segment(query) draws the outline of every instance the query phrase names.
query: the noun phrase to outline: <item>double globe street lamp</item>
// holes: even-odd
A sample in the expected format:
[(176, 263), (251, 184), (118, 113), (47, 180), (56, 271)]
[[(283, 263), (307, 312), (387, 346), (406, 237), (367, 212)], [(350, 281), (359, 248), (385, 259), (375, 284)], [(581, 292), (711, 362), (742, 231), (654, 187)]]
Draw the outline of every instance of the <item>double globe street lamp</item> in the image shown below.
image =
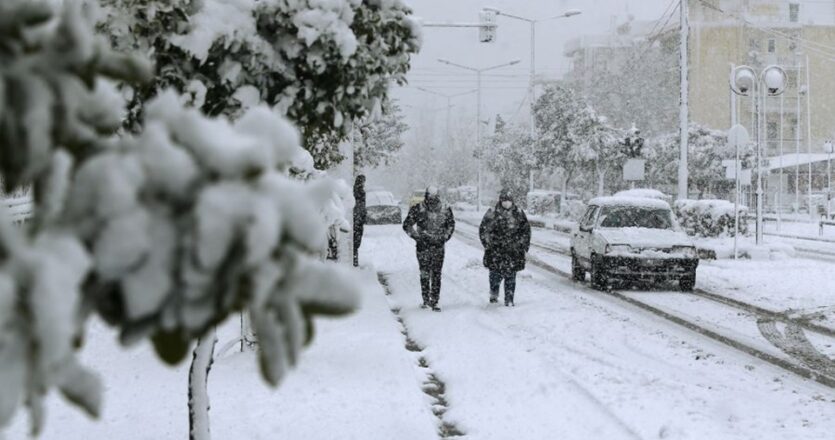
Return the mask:
[(785, 91), (787, 80), (787, 75), (784, 69), (776, 65), (766, 66), (758, 76), (754, 69), (748, 66), (743, 65), (732, 69), (729, 82), (731, 90), (736, 94), (742, 96), (752, 96), (752, 100), (756, 117), (756, 123), (754, 127), (756, 134), (756, 161), (757, 171), (756, 208), (756, 245), (762, 244), (763, 228), (763, 195), (762, 178), (761, 125), (760, 108), (764, 108), (765, 96), (779, 96)]

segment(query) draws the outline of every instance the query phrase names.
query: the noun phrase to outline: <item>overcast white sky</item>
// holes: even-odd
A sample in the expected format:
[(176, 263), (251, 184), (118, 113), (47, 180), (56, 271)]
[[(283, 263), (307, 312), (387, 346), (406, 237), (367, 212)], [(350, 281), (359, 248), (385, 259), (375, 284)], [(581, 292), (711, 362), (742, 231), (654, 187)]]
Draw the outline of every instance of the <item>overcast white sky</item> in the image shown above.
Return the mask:
[[(418, 86), (448, 94), (463, 92), (475, 88), (475, 73), (443, 65), (436, 60), (440, 58), (475, 67), (484, 67), (519, 59), (519, 64), (489, 72), (495, 76), (484, 75), (482, 102), (483, 120), (500, 112), (505, 117), (525, 118), (527, 113), (522, 101), (526, 94), (530, 59), (529, 55), (530, 27), (528, 23), (499, 16), (498, 40), (491, 44), (479, 43), (476, 28), (449, 29), (443, 28), (425, 28), (423, 50), (414, 58), (409, 87), (396, 90), (393, 95), (406, 105), (404, 109), (412, 122), (417, 111), (445, 106), (446, 100), (415, 89)], [(639, 19), (658, 19), (672, 0), (412, 0), (408, 1), (417, 16), (428, 22), (478, 22), (478, 11), (485, 6), (492, 6), (511, 14), (533, 18), (545, 18), (559, 14), (568, 9), (579, 9), (584, 12), (578, 16), (543, 22), (537, 25), (536, 52), (537, 75), (553, 78), (561, 77), (567, 67), (567, 60), (561, 55), (565, 42), (583, 34), (603, 33), (610, 29), (615, 18), (622, 22), (629, 13)], [(454, 99), (456, 113), (475, 114), (475, 96), (470, 95)]]

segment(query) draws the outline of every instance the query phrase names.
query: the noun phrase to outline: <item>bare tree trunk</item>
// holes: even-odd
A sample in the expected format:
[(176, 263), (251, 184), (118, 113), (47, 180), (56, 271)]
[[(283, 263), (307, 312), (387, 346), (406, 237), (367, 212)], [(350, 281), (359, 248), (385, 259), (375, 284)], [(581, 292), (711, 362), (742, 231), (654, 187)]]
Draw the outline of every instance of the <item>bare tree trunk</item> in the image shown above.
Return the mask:
[(209, 413), (210, 406), (207, 385), (209, 372), (213, 363), (214, 349), (217, 342), (216, 332), (213, 328), (199, 339), (193, 353), (193, 357), (189, 373), (189, 398), (188, 402), (189, 408), (189, 440), (211, 440), (210, 430)]

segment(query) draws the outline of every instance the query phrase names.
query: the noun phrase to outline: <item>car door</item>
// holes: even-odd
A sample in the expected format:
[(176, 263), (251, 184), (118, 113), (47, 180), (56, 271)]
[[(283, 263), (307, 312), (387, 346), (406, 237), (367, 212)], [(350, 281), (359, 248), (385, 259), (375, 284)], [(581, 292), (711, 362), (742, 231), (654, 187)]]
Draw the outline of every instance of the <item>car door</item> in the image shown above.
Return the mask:
[(589, 262), (591, 255), (591, 248), (590, 244), (591, 238), (591, 231), (596, 220), (599, 207), (595, 206), (590, 206), (578, 225), (578, 229), (574, 233), (574, 251), (576, 256), (584, 263)]

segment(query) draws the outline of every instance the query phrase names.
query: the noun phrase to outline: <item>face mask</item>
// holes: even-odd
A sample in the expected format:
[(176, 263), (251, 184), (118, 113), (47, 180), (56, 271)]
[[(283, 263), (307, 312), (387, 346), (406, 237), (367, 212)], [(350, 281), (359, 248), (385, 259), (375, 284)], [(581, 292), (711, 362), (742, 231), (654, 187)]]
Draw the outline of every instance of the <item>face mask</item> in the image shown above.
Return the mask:
[(506, 209), (510, 209), (512, 206), (512, 202), (510, 201), (502, 201), (501, 204), (502, 207)]

